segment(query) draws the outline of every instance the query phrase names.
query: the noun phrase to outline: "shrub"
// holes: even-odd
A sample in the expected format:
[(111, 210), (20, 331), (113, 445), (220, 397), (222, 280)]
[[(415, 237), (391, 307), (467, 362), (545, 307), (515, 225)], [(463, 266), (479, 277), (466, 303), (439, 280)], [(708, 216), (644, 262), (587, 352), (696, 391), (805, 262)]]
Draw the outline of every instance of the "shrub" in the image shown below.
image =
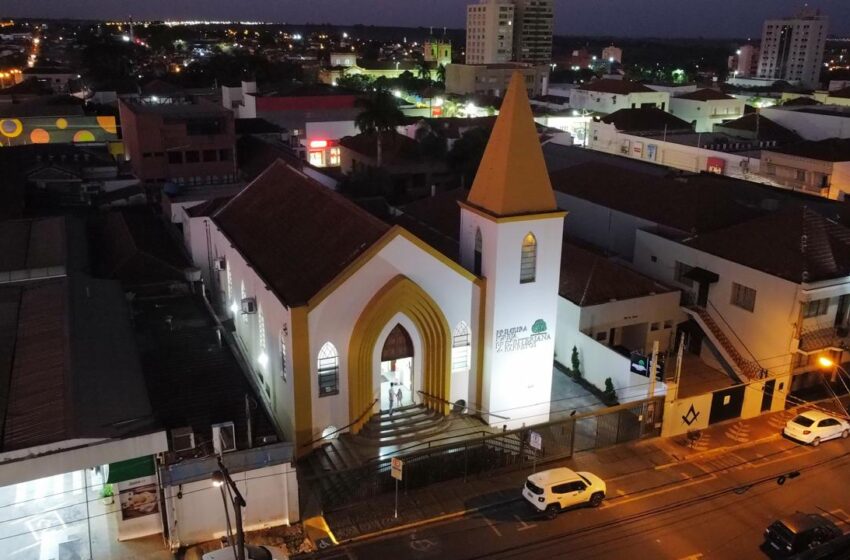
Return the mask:
[(580, 363), (577, 347), (575, 345), (572, 350), (571, 361), (572, 368), (573, 374), (575, 378), (581, 378)]

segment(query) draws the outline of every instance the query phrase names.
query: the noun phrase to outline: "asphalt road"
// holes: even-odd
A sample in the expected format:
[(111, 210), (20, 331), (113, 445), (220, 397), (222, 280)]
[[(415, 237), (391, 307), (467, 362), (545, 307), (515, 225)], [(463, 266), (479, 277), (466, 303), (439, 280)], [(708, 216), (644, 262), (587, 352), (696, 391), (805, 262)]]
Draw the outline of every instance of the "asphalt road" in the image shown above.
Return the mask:
[[(796, 511), (824, 513), (846, 531), (850, 531), (850, 440), (832, 440), (815, 449), (781, 439), (695, 462), (636, 472), (607, 481), (609, 497), (599, 509), (582, 508), (561, 513), (554, 521), (541, 518), (522, 500), (464, 517), (335, 548), (318, 557), (328, 560), (413, 559), (464, 560), (491, 558), (554, 559), (653, 559), (690, 560), (767, 558), (759, 549), (764, 528), (778, 516)], [(778, 476), (798, 469), (801, 475), (779, 486), (775, 481)]]

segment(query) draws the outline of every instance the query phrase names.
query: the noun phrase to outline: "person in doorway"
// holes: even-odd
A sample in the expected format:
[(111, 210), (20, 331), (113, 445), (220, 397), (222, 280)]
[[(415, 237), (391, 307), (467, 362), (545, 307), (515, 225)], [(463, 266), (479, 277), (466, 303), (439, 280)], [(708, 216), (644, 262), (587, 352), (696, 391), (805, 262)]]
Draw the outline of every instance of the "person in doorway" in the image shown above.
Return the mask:
[(399, 387), (396, 394), (396, 401), (399, 408), (402, 404), (403, 395), (401, 386), (399, 386)]
[(394, 391), (394, 383), (390, 383), (388, 398), (389, 396), (389, 414), (392, 415), (393, 409), (395, 392)]

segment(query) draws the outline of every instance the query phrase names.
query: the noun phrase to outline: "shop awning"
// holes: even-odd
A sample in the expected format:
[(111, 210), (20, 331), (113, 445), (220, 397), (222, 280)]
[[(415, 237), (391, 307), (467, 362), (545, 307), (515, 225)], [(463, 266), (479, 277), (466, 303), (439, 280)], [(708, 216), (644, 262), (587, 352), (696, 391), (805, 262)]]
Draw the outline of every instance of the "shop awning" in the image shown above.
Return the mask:
[(109, 464), (108, 477), (105, 483), (116, 483), (152, 475), (155, 473), (155, 464), (153, 456), (146, 456)]

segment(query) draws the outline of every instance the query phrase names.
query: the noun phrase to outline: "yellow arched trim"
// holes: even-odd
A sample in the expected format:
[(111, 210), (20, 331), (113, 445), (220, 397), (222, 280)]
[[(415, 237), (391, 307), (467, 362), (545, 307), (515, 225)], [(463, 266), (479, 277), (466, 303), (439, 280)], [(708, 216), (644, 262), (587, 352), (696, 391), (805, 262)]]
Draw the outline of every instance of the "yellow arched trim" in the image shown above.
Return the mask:
[[(422, 376), (422, 387), (424, 392), (448, 401), (450, 389), (450, 369), (451, 331), (447, 320), (437, 304), (421, 287), (405, 276), (399, 275), (391, 280), (368, 302), (354, 327), (349, 345), (348, 371), (349, 403), (349, 422), (358, 422), (350, 428), (355, 434), (368, 419), (368, 414), (358, 419), (374, 400), (375, 394), (372, 381), (373, 375), (373, 353), (382, 330), (397, 313), (403, 313), (412, 321), (422, 339), (422, 371), (415, 374)], [(428, 406), (444, 414), (448, 412), (448, 407), (445, 403), (425, 401)]]

